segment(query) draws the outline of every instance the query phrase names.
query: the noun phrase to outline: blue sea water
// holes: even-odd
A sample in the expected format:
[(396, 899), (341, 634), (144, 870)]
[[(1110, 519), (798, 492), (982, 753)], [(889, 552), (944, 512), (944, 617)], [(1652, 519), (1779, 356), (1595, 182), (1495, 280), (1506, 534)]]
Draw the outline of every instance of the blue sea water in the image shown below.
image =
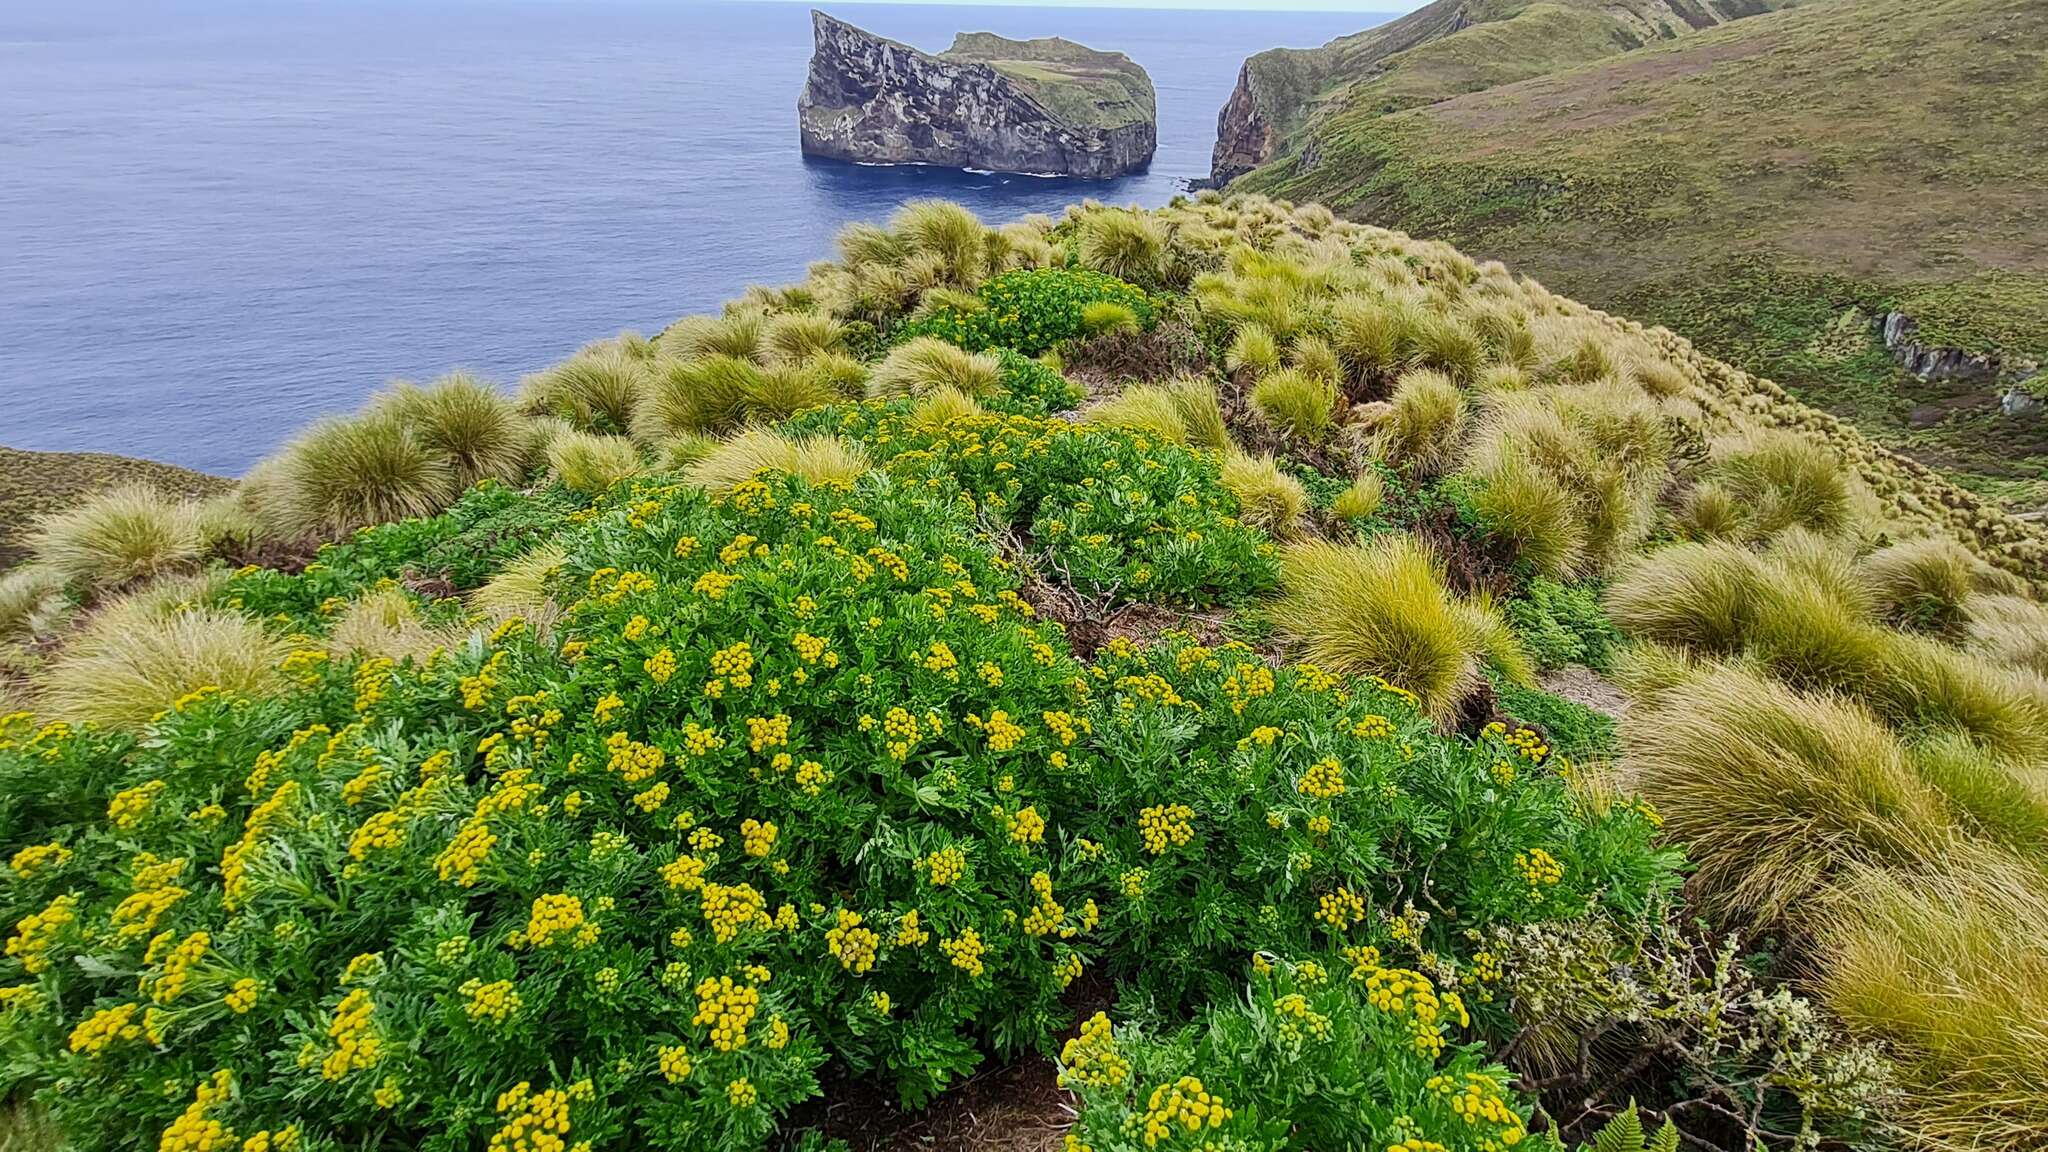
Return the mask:
[(595, 338), (629, 328), (652, 332), (680, 314), (713, 309), (751, 283), (797, 280), (845, 221), (883, 218), (909, 197), (947, 195), (998, 221), (1083, 198), (1158, 205), (1207, 170), (1215, 118), (1246, 55), (1275, 45), (1313, 45), (1383, 19), (1356, 14), (830, 4), (835, 15), (932, 51), (963, 29), (1060, 36), (1127, 53), (1150, 71), (1160, 95), (1160, 146), (1149, 174), (1100, 183), (803, 161), (793, 111), (812, 45), (804, 4), (650, 0), (9, 0), (0, 6), (0, 443), (20, 448), (117, 451), (235, 475), (318, 415), (349, 409), (391, 378), (423, 379), (460, 366), (508, 383)]

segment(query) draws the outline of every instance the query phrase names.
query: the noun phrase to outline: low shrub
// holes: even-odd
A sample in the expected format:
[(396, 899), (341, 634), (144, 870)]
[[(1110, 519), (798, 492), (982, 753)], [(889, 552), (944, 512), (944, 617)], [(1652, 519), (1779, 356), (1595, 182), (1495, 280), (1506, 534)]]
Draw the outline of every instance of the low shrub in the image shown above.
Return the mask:
[(1540, 667), (1550, 669), (1578, 663), (1603, 672), (1611, 668), (1613, 652), (1622, 644), (1621, 636), (1603, 610), (1597, 589), (1586, 585), (1568, 585), (1540, 577), (1531, 581), (1504, 605), (1504, 615), (1524, 649)]
[(1083, 269), (1050, 268), (1017, 270), (994, 277), (979, 287), (979, 307), (971, 310), (942, 307), (897, 329), (900, 338), (934, 337), (974, 352), (1005, 346), (1026, 357), (1040, 356), (1063, 342), (1086, 336), (1085, 315), (1089, 306), (1106, 303), (1128, 308), (1141, 326), (1149, 328), (1155, 316), (1154, 306), (1141, 288), (1108, 275)]

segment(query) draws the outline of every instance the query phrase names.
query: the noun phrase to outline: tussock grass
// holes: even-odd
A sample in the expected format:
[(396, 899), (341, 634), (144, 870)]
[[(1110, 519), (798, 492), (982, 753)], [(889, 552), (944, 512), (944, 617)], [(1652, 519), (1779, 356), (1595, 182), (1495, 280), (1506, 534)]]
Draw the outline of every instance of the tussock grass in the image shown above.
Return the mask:
[(1355, 520), (1369, 519), (1378, 511), (1384, 500), (1384, 482), (1377, 473), (1368, 471), (1358, 475), (1350, 486), (1337, 496), (1331, 506), (1331, 512), (1340, 519)]
[(1231, 440), (1214, 384), (1205, 378), (1187, 377), (1170, 382), (1166, 387), (1180, 420), (1188, 444), (1195, 447), (1221, 452), (1230, 446)]
[(1225, 366), (1229, 372), (1248, 372), (1258, 376), (1277, 371), (1282, 361), (1278, 341), (1270, 330), (1255, 324), (1247, 324), (1237, 330), (1225, 356)]
[(1969, 600), (1975, 590), (1977, 561), (1968, 551), (1953, 541), (1935, 536), (1894, 544), (1869, 556), (1862, 565), (1862, 579), (1877, 610), (1894, 625), (1913, 630), (1941, 633), (1957, 632), (1966, 621)]
[(1474, 382), (1474, 390), (1483, 397), (1493, 393), (1511, 393), (1525, 391), (1531, 387), (1531, 381), (1526, 370), (1511, 364), (1491, 364), (1482, 371)]
[(204, 544), (194, 504), (170, 499), (148, 486), (128, 484), (83, 498), (74, 508), (37, 518), (28, 541), (37, 564), (72, 585), (87, 589), (111, 589), (191, 566), (202, 557)]
[(1412, 334), (1419, 320), (1413, 308), (1361, 295), (1339, 297), (1331, 306), (1332, 344), (1352, 376), (1361, 380), (1392, 374), (1406, 366), (1413, 344)]
[(1312, 377), (1329, 381), (1335, 384), (1344, 381), (1344, 369), (1340, 358), (1329, 342), (1320, 336), (1304, 335), (1297, 338), (1289, 350), (1288, 361), (1294, 369)]
[(1822, 446), (1793, 433), (1769, 431), (1724, 447), (1712, 471), (1743, 509), (1747, 509), (1751, 534), (1763, 538), (1796, 525), (1831, 536), (1848, 529), (1853, 515), (1852, 483), (1841, 462)]
[(33, 633), (41, 620), (50, 618), (62, 604), (66, 581), (61, 572), (31, 562), (0, 575), (0, 640)]
[(1094, 336), (1115, 333), (1134, 333), (1140, 330), (1140, 323), (1137, 313), (1128, 305), (1113, 301), (1093, 301), (1083, 306), (1080, 319), (1081, 327), (1085, 335)]
[(1826, 1004), (1859, 1036), (1884, 1043), (1902, 1084), (1900, 1133), (1910, 1146), (1942, 1151), (2037, 1148), (2048, 1125), (2048, 1040), (2048, 903), (2039, 873), (1978, 852), (1951, 868), (1913, 877), (1872, 869), (1857, 874), (1820, 928), (1822, 962), (1817, 976)]
[(436, 648), (445, 645), (445, 639), (421, 621), (416, 600), (401, 588), (387, 587), (368, 591), (348, 605), (337, 618), (328, 638), (328, 650), (337, 658), (360, 656), (423, 660)]
[(892, 398), (904, 396), (922, 396), (942, 387), (949, 387), (970, 396), (985, 396), (997, 390), (1001, 383), (1001, 362), (993, 353), (971, 354), (951, 344), (933, 337), (918, 337), (898, 346), (875, 368), (867, 383), (867, 393), (870, 398)]
[(1490, 655), (1511, 665), (1502, 671), (1526, 675), (1526, 662), (1488, 605), (1461, 601), (1447, 590), (1441, 566), (1425, 545), (1406, 535), (1388, 535), (1354, 547), (1313, 540), (1288, 549), (1282, 564), (1282, 591), (1270, 610), (1281, 635), (1297, 646), (1303, 658), (1335, 673), (1377, 675), (1416, 694), (1427, 712), (1444, 719), (1482, 680), (1482, 657)]
[(1571, 494), (1558, 482), (1518, 456), (1500, 458), (1489, 469), (1474, 476), (1479, 483), (1473, 495), (1473, 505), (1491, 535), (1509, 545), (1515, 559), (1527, 565), (1535, 573), (1555, 579), (1565, 578), (1584, 566), (1585, 531)]
[(828, 435), (792, 438), (764, 429), (750, 429), (722, 444), (683, 473), (689, 483), (716, 491), (730, 490), (764, 470), (782, 471), (816, 483), (830, 482), (851, 483), (869, 468), (869, 461), (859, 446)]
[(465, 490), (484, 478), (515, 484), (523, 480), (530, 460), (530, 431), (512, 399), (491, 385), (468, 374), (454, 372), (423, 388), (402, 383), (373, 402), (371, 413), (385, 412), (413, 428), (425, 445), (449, 457), (456, 487)]
[(458, 495), (454, 468), (446, 455), (430, 446), (411, 426), (388, 415), (371, 415), (329, 420), (315, 426), (282, 450), (276, 486), (263, 490), (278, 503), (258, 510), (264, 521), (295, 537), (338, 536), (362, 526), (436, 514)]
[(1119, 210), (1104, 210), (1087, 215), (1078, 228), (1076, 253), (1083, 266), (1141, 286), (1157, 287), (1163, 269), (1166, 246), (1164, 230), (1152, 215)]
[(907, 241), (881, 226), (867, 222), (856, 222), (847, 225), (836, 235), (835, 243), (845, 264), (853, 269), (869, 265), (892, 265), (901, 261), (910, 252)]
[(1696, 486), (1688, 492), (1674, 519), (1674, 528), (1686, 538), (1697, 541), (1726, 540), (1739, 540), (1746, 529), (1746, 514), (1734, 495), (1726, 488), (1711, 481)]
[(1941, 793), (1953, 814), (1976, 837), (1996, 844), (2020, 857), (2048, 866), (2048, 775), (2031, 766), (2009, 762), (1985, 750), (1961, 732), (1950, 732), (1924, 738), (1908, 751), (1918, 775)]
[(929, 434), (940, 433), (955, 423), (983, 413), (984, 409), (974, 398), (950, 386), (942, 386), (922, 398), (910, 412), (909, 421), (913, 427)]
[(1458, 385), (1470, 384), (1476, 380), (1488, 361), (1488, 351), (1479, 334), (1453, 316), (1435, 312), (1413, 328), (1412, 337), (1417, 360), (1424, 367), (1438, 371)]
[(552, 592), (568, 558), (566, 550), (560, 543), (548, 540), (506, 565), (488, 581), (469, 595), (468, 606), (474, 612), (485, 616), (543, 618), (558, 614)]
[(621, 434), (630, 430), (636, 413), (652, 385), (650, 362), (613, 351), (602, 350), (580, 355), (525, 379), (520, 386), (520, 406), (531, 415), (550, 415), (565, 420), (580, 431), (604, 434)]
[(1221, 484), (1238, 500), (1240, 521), (1281, 538), (1292, 535), (1309, 502), (1306, 491), (1299, 481), (1280, 471), (1273, 456), (1254, 456), (1231, 447), (1223, 456), (1220, 473)]
[(1455, 461), (1466, 430), (1469, 408), (1462, 392), (1452, 377), (1437, 369), (1417, 369), (1403, 374), (1391, 397), (1391, 410), (1374, 428), (1373, 446), (1382, 459), (1419, 477), (1434, 477), (1446, 471)]
[(653, 376), (631, 426), (636, 437), (649, 444), (685, 433), (714, 431), (730, 427), (745, 419), (751, 399), (760, 384), (760, 369), (747, 361), (722, 355), (666, 362)]
[(1295, 369), (1281, 369), (1261, 375), (1251, 392), (1251, 405), (1268, 425), (1289, 438), (1309, 444), (1320, 443), (1334, 427), (1338, 395), (1333, 382)]
[(766, 322), (761, 340), (771, 360), (792, 364), (803, 363), (823, 355), (844, 353), (846, 337), (845, 326), (832, 316), (817, 313), (799, 312), (774, 316)]
[(237, 613), (208, 609), (172, 613), (146, 601), (117, 603), (98, 614), (70, 640), (38, 677), (38, 700), (53, 717), (117, 728), (138, 729), (183, 697), (208, 685), (243, 695), (262, 696), (279, 686), (277, 665), (287, 651), (283, 641), (268, 636), (256, 621)]
[(626, 437), (593, 434), (571, 431), (555, 438), (548, 447), (547, 458), (551, 470), (564, 486), (576, 491), (592, 494), (603, 493), (619, 482), (642, 471), (642, 463), (637, 445)]
[(1634, 705), (1625, 729), (1624, 780), (1662, 813), (1667, 836), (1684, 845), (1697, 870), (1692, 886), (1703, 908), (1719, 916), (1761, 925), (1816, 917), (1814, 900), (1842, 870), (1855, 863), (1921, 865), (1939, 860), (1955, 840), (1956, 828), (1938, 792), (1920, 777), (1893, 733), (1871, 712), (1838, 697), (1802, 694), (1774, 680), (1729, 665), (1702, 669)]
[(1188, 431), (1183, 421), (1180, 406), (1167, 388), (1153, 385), (1132, 385), (1116, 397), (1089, 410), (1085, 418), (1089, 424), (1136, 431), (1166, 443), (1181, 444), (1187, 441)]
[(1983, 652), (1986, 658), (1997, 665), (2022, 668), (2048, 677), (2048, 607), (2022, 597), (2008, 594), (1979, 594), (1968, 603), (1967, 635), (1971, 644)]
[(948, 283), (970, 290), (980, 283), (987, 271), (985, 228), (973, 213), (957, 203), (934, 198), (908, 201), (892, 218), (889, 227), (903, 240), (911, 258), (922, 256), (933, 262), (937, 276), (933, 283)]
[(1678, 544), (1643, 557), (1625, 569), (1606, 591), (1605, 605), (1613, 621), (1631, 637), (1713, 655), (1732, 654), (1745, 645), (1765, 576), (1760, 560), (1748, 550), (1732, 544), (1715, 542)]

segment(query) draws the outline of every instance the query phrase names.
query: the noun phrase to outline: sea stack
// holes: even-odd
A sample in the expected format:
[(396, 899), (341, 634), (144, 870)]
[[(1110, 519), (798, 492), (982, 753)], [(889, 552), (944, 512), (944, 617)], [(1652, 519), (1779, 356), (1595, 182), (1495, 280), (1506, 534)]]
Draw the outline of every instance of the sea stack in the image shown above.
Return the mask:
[(814, 10), (815, 48), (808, 79), (798, 104), (803, 152), (807, 155), (865, 164), (922, 164), (1006, 172), (1104, 179), (1146, 170), (1156, 149), (1156, 96), (1147, 72), (1122, 54), (1099, 52), (1060, 38), (1017, 41), (986, 33), (962, 33), (945, 53), (932, 55), (873, 34)]

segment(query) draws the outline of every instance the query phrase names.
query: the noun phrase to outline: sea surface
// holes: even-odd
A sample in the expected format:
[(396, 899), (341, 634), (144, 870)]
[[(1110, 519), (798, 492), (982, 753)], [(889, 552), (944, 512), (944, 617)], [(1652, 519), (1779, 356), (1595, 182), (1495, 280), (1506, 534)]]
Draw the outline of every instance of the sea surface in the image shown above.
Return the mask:
[(33, 449), (115, 451), (235, 475), (321, 414), (349, 410), (391, 378), (426, 379), (460, 366), (507, 383), (624, 328), (651, 333), (683, 313), (712, 310), (749, 284), (795, 281), (846, 221), (883, 218), (910, 197), (951, 196), (995, 222), (1085, 198), (1157, 206), (1207, 171), (1215, 120), (1245, 55), (1274, 46), (1310, 46), (1385, 19), (1371, 15), (830, 4), (835, 15), (927, 50), (942, 50), (958, 30), (1062, 36), (1129, 55), (1150, 71), (1160, 96), (1160, 148), (1149, 174), (1104, 183), (804, 161), (794, 113), (812, 45), (805, 4), (642, 0), (0, 0), (0, 444)]

